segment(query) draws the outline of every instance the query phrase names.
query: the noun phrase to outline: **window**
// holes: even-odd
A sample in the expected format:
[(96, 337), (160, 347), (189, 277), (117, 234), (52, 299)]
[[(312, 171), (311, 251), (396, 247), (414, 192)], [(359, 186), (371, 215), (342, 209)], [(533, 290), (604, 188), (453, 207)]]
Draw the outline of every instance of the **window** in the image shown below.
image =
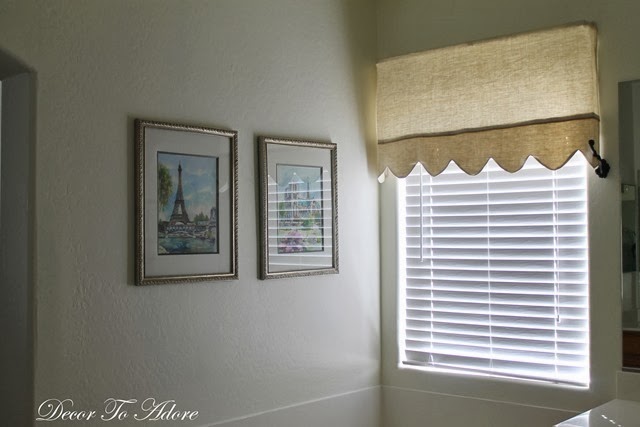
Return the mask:
[(399, 322), (400, 360), (403, 365), (586, 386), (589, 382), (589, 332), (587, 194), (586, 162), (581, 155), (576, 155), (562, 168), (552, 172), (530, 157), (521, 170), (514, 173), (504, 172), (492, 159), (477, 176), (467, 175), (453, 163), (440, 175), (431, 177), (419, 164), (401, 185), (404, 214), (400, 226), (405, 244), (401, 246), (401, 274)]

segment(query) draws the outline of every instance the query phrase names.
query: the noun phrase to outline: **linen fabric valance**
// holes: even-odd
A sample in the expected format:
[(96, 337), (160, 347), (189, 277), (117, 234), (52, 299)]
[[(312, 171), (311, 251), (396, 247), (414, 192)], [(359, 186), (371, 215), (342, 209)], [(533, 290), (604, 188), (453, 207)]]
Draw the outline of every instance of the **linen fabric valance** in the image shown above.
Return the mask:
[(384, 60), (378, 64), (378, 94), (377, 103), (378, 135), (378, 164), (380, 174), (388, 168), (394, 175), (405, 178), (419, 161), (431, 175), (438, 175), (452, 160), (468, 174), (477, 174), (491, 157), (506, 171), (514, 172), (520, 169), (528, 157), (532, 156), (549, 169), (559, 169), (577, 151), (581, 151), (592, 164), (597, 166), (587, 141), (599, 139), (599, 109), (597, 75), (597, 36), (595, 25), (583, 23), (449, 47)]

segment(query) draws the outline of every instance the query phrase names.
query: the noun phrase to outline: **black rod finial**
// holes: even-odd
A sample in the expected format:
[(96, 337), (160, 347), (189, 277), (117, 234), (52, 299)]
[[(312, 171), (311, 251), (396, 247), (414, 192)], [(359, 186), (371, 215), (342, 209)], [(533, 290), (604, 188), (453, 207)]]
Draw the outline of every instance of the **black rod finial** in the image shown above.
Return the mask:
[(610, 170), (610, 166), (608, 162), (600, 156), (594, 148), (595, 142), (594, 140), (589, 140), (589, 145), (591, 149), (593, 156), (599, 161), (599, 165), (595, 167), (595, 172), (598, 177), (603, 178), (607, 177)]

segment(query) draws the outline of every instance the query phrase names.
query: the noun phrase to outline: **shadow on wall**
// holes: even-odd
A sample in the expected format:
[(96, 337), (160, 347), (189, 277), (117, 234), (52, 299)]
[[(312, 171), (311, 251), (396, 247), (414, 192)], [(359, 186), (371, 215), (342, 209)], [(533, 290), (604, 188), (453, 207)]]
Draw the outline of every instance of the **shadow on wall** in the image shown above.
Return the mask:
[(33, 304), (34, 284), (33, 279), (34, 217), (33, 212), (35, 188), (34, 173), (36, 82), (34, 71), (13, 56), (0, 50), (0, 91), (1, 95), (0, 120), (0, 281), (0, 300), (3, 304), (0, 314), (0, 322), (3, 326), (4, 336), (0, 361), (4, 369), (0, 391), (0, 398), (5, 404), (6, 411), (3, 415), (3, 421), (8, 425), (22, 426), (32, 424), (34, 381), (34, 340), (33, 325), (34, 309)]
[(366, 2), (347, 1), (342, 3), (345, 31), (349, 42), (348, 47), (350, 62), (352, 87), (356, 89), (354, 95), (359, 117), (358, 129), (365, 138), (365, 143), (368, 171), (377, 177), (377, 156), (376, 115), (376, 43), (371, 42), (377, 38), (375, 25), (370, 25), (371, 22), (376, 22), (376, 8)]

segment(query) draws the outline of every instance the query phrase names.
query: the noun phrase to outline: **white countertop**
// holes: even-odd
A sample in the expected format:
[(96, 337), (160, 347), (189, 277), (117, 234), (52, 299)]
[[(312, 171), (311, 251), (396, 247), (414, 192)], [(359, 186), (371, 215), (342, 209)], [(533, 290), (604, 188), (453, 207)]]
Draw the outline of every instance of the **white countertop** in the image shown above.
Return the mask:
[(556, 425), (556, 427), (640, 427), (640, 402), (636, 402), (627, 400), (616, 399), (609, 402)]

